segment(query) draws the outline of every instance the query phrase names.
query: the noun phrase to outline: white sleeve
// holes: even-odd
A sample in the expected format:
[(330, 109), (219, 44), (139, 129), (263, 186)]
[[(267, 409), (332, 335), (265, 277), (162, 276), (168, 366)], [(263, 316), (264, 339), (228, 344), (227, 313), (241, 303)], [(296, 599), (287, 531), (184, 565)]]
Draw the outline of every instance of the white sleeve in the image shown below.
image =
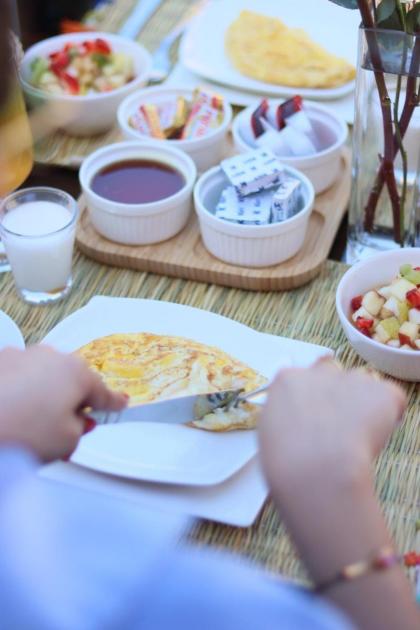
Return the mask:
[(162, 513), (148, 513), (133, 505), (37, 479), (36, 462), (23, 451), (0, 448), (0, 603), (1, 627), (7, 630), (170, 630), (237, 630), (278, 628), (284, 630), (347, 630), (351, 628), (340, 614), (325, 604), (299, 590), (291, 588), (227, 557), (174, 546), (174, 538), (179, 536), (179, 520)]

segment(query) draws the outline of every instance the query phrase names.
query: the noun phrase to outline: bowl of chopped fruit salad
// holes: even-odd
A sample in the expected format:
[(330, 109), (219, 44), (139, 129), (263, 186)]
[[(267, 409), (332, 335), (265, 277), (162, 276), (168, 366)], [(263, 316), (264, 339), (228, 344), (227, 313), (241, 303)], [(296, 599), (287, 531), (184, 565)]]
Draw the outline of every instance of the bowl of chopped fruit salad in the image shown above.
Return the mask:
[(420, 248), (402, 248), (375, 255), (353, 266), (345, 273), (338, 286), (336, 297), (336, 309), (345, 333), (350, 343), (361, 356), (379, 370), (402, 380), (420, 382)]
[(150, 55), (144, 47), (133, 41), (109, 33), (85, 32), (57, 36), (41, 41), (28, 49), (23, 58), (20, 70), (21, 81), (28, 103), (35, 107), (47, 105), (48, 109), (46, 119), (51, 126), (63, 128), (71, 135), (85, 136), (103, 132), (110, 128), (116, 120), (116, 111), (119, 105), (126, 96), (147, 83), (152, 65)]

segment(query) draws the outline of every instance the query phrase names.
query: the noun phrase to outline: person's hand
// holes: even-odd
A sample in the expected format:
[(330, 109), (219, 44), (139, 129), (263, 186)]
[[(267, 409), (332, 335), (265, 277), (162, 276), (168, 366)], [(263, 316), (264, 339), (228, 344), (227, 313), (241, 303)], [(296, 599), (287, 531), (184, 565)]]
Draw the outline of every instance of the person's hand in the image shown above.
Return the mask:
[[(384, 546), (389, 547), (392, 542), (374, 491), (371, 462), (385, 445), (394, 428), (399, 424), (405, 409), (405, 397), (400, 388), (360, 371), (341, 372), (331, 361), (324, 360), (309, 369), (281, 370), (270, 389), (268, 400), (261, 419), (259, 429), (261, 459), (273, 497), (285, 524), (314, 582), (319, 584), (329, 580), (347, 565), (370, 558)], [(330, 589), (326, 595), (350, 615), (358, 628), (372, 630), (405, 629), (418, 627), (418, 618), (408, 584), (401, 569), (397, 566), (381, 574), (374, 572)]]
[(262, 461), (269, 480), (274, 488), (283, 478), (301, 471), (303, 475), (312, 473), (340, 474), (340, 469), (345, 468), (345, 472), (366, 469), (383, 448), (392, 432), (402, 418), (406, 405), (404, 393), (396, 385), (377, 379), (365, 372), (355, 370), (347, 372), (341, 370), (330, 360), (321, 360), (309, 369), (285, 369), (280, 372), (271, 386), (259, 429)]
[(83, 361), (75, 356), (62, 354), (44, 346), (33, 346), (24, 351), (12, 349), (7, 349), (0, 352), (0, 442), (6, 442), (20, 444), (32, 450), (41, 459), (45, 461), (68, 457), (76, 447), (80, 437), (88, 428), (83, 409), (89, 407), (94, 409), (115, 410), (123, 408), (127, 402), (127, 398), (122, 394), (112, 393)]

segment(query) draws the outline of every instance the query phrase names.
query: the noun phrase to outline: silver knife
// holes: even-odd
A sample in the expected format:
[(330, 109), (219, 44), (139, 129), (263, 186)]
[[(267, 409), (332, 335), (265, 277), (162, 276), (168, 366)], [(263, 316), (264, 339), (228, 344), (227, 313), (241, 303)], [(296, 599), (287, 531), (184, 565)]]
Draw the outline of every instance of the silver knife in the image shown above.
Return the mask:
[(264, 393), (269, 385), (265, 385), (257, 389), (247, 393), (240, 389), (181, 397), (127, 407), (120, 411), (114, 412), (93, 411), (86, 414), (98, 424), (112, 424), (124, 422), (156, 422), (172, 424), (180, 424), (199, 419), (218, 408), (229, 410), (242, 402)]

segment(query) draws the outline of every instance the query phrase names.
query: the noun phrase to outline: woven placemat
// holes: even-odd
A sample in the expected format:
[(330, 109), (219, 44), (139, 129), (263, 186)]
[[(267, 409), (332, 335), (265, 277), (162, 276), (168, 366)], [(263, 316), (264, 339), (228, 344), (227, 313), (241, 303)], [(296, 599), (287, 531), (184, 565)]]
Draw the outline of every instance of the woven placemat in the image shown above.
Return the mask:
[[(86, 138), (78, 138), (67, 135), (61, 130), (56, 132), (37, 142), (34, 149), (34, 158), (37, 163), (52, 164), (74, 168), (79, 166), (84, 157), (102, 146), (121, 140), (122, 136), (116, 126), (106, 133)], [(196, 0), (166, 0), (156, 11), (137, 37), (137, 41), (144, 45), (152, 53), (162, 40), (181, 19), (186, 12), (194, 4)], [(96, 25), (98, 30), (113, 32), (118, 30), (130, 14), (137, 0), (117, 0), (101, 15), (101, 19)]]
[[(326, 262), (318, 278), (309, 285), (293, 291), (278, 293), (266, 293), (250, 292), (108, 267), (89, 260), (77, 253), (74, 273), (74, 290), (64, 302), (48, 307), (31, 307), (18, 300), (10, 274), (0, 275), (0, 307), (14, 319), (23, 332), (27, 342), (38, 341), (63, 318), (86, 303), (95, 294), (146, 298), (176, 302), (202, 308), (234, 319), (263, 332), (290, 337), (328, 346), (334, 350), (345, 367), (361, 365), (361, 361), (347, 343), (335, 312), (334, 300), (337, 283), (346, 269), (344, 265), (330, 261)], [(418, 490), (420, 483), (419, 451), (420, 447), (419, 419), (420, 401), (420, 388), (415, 384), (403, 384), (409, 399), (409, 411), (405, 423), (395, 434), (377, 463), (376, 470), (377, 489), (388, 522), (401, 552), (415, 547), (415, 524), (418, 517)], [(234, 528), (207, 522), (200, 522), (191, 533), (191, 537), (197, 544), (216, 546), (243, 554), (268, 568), (294, 578), (304, 579), (305, 574), (271, 502), (268, 502), (255, 525), (247, 529)]]

